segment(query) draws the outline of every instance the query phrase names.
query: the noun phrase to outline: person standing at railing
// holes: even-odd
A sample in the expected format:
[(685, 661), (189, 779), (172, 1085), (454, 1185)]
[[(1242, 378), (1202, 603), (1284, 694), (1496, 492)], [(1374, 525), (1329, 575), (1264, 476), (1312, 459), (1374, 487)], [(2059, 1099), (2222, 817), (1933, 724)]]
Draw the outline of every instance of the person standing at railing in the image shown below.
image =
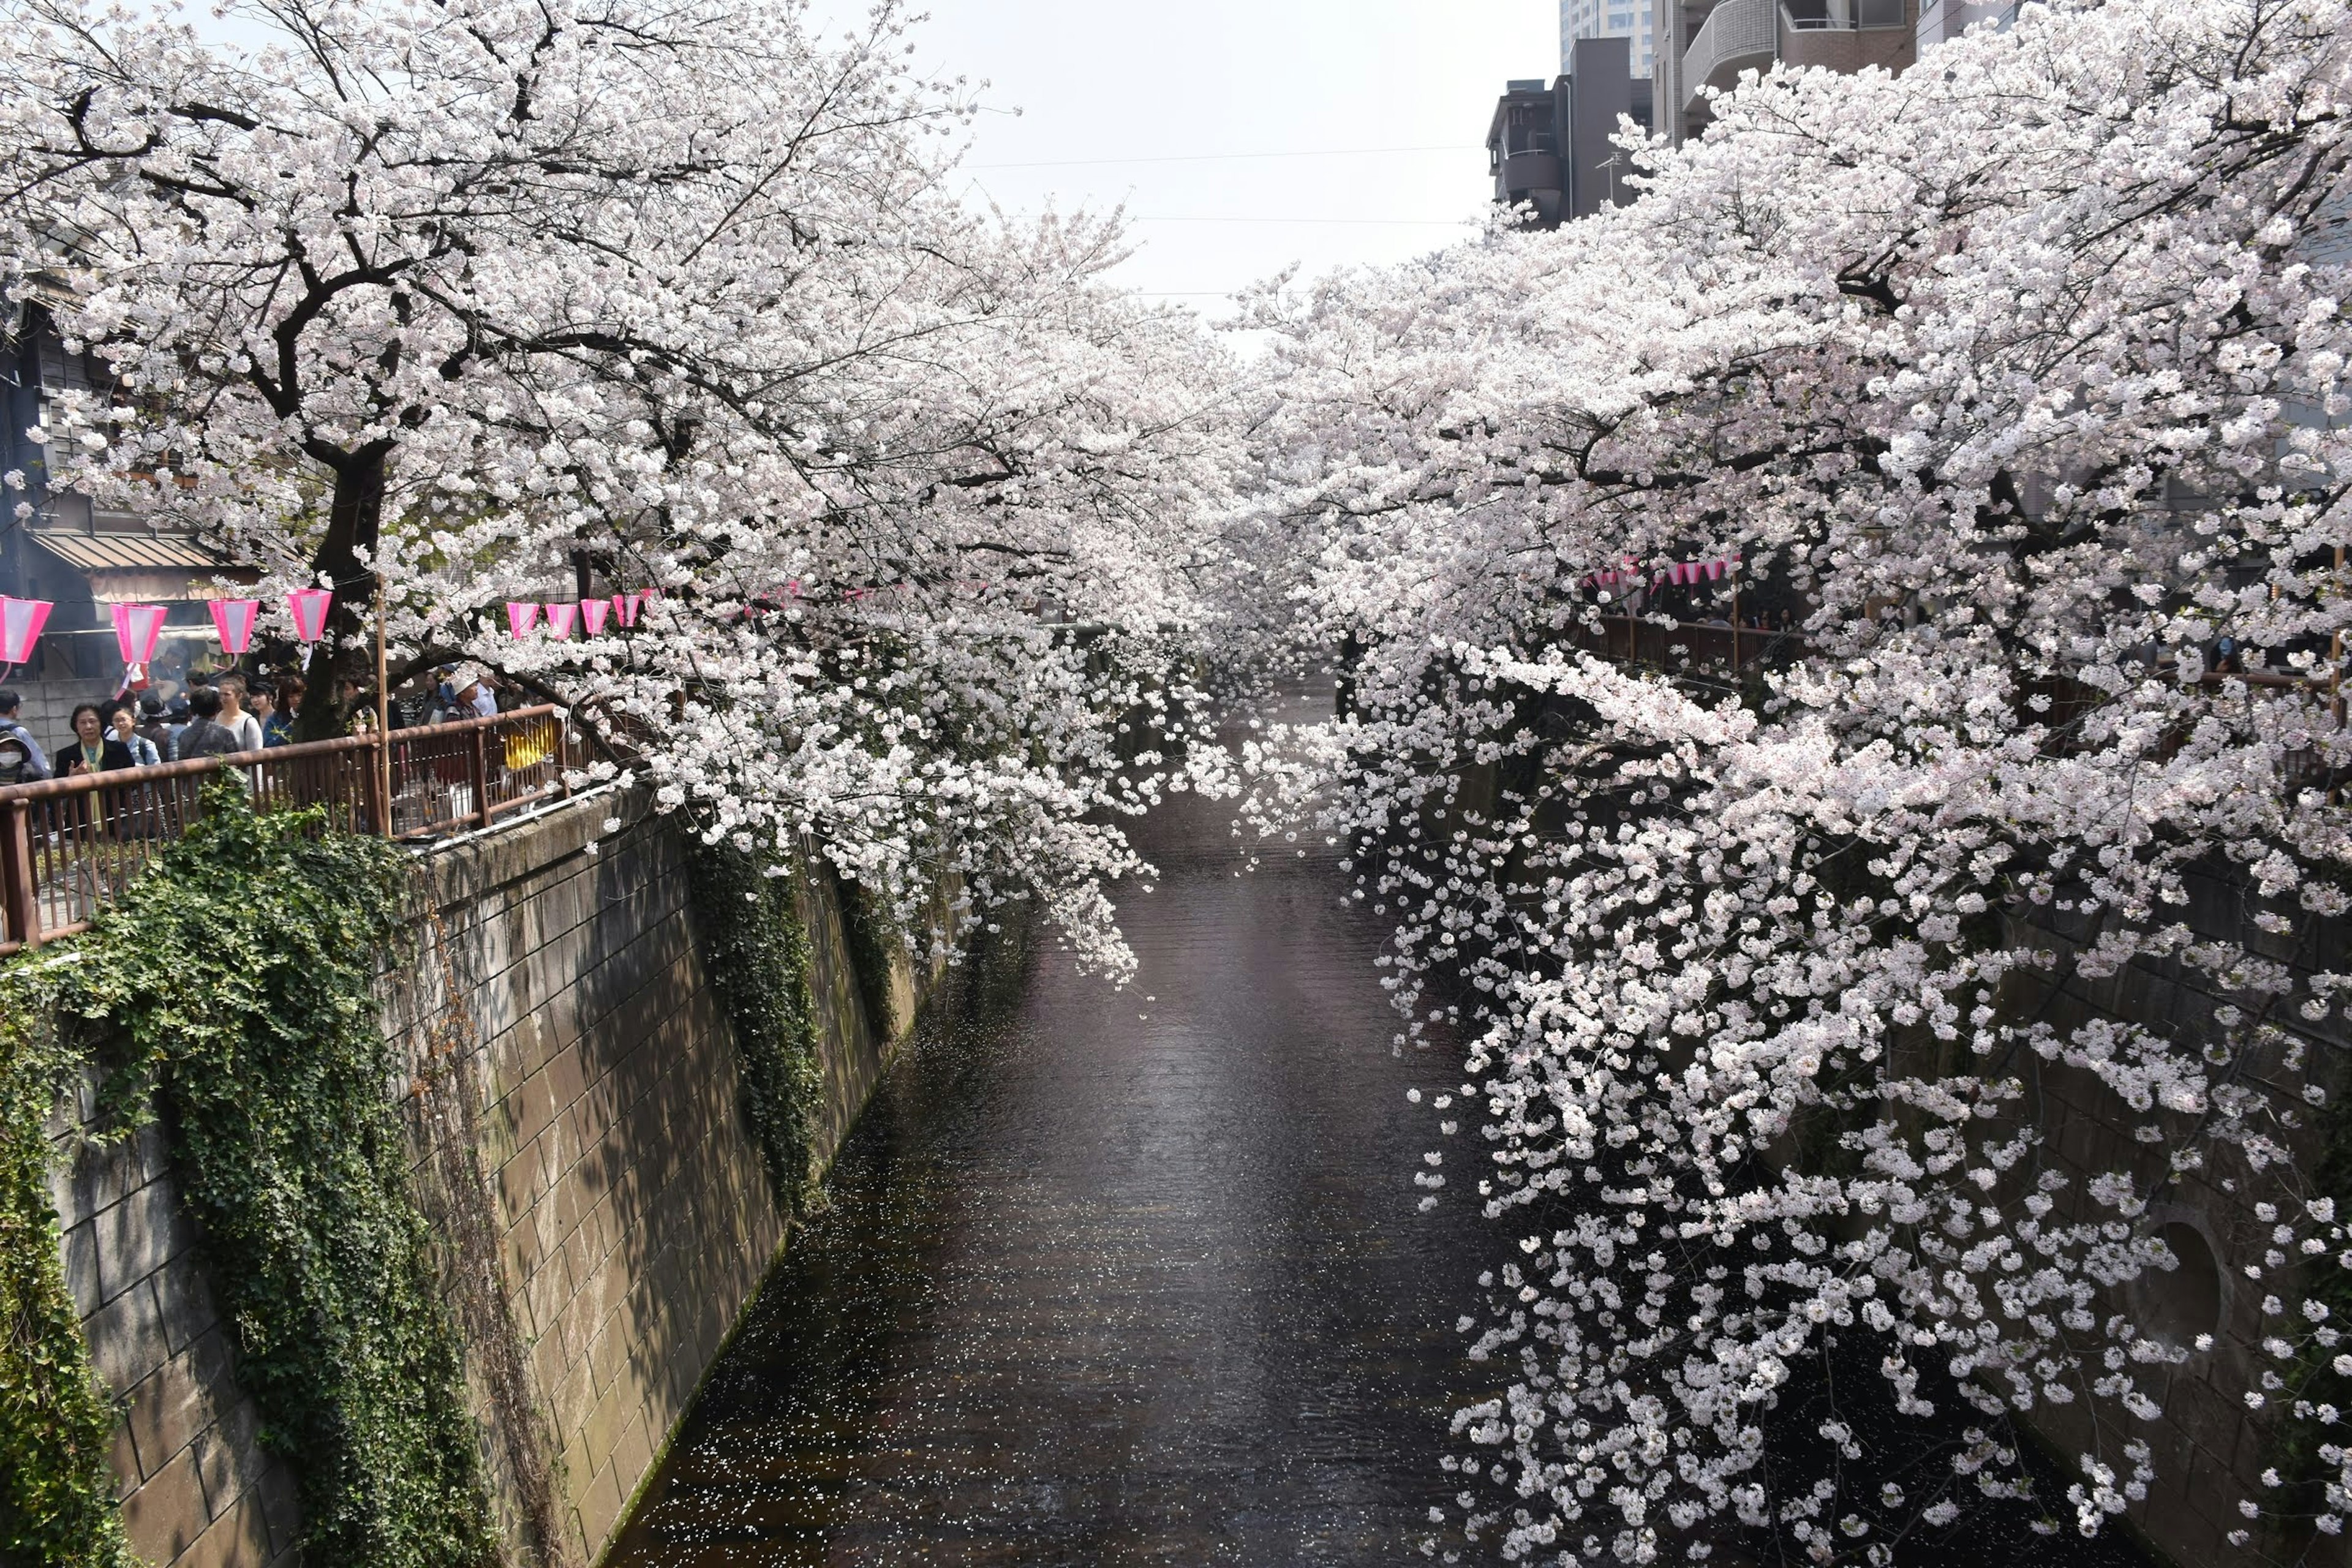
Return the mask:
[(171, 727), (166, 719), (164, 700), (160, 693), (152, 690), (142, 694), (139, 700), (136, 733), (150, 744), (158, 762), (169, 759)]
[(278, 746), (289, 742), (296, 715), (301, 704), (307, 685), (299, 675), (286, 674), (279, 679), (274, 697), (273, 710), (262, 721), (265, 746)]
[[(142, 783), (116, 793), (120, 797), (110, 803), (118, 820), (143, 837), (155, 837), (161, 835), (163, 823), (153, 785)], [(114, 709), (109, 719), (113, 739), (120, 742), (131, 754), (134, 767), (156, 767), (162, 761), (161, 748), (134, 723), (134, 709), (127, 703)]]
[(448, 683), (454, 694), (455, 710), (450, 716), (456, 719), (495, 716), (498, 711), (497, 700), (481, 672), (476, 667), (459, 666), (452, 674)]
[(13, 690), (0, 690), (0, 735), (14, 742), (22, 752), (24, 760), (16, 765), (16, 776), (9, 782), (35, 782), (51, 777), (50, 762), (38, 743), (18, 720), (21, 705), (20, 696)]
[(216, 722), (236, 735), (240, 752), (263, 750), (265, 744), (261, 721), (244, 709), (247, 687), (244, 677), (232, 671), (222, 675), (216, 683), (222, 707)]
[(162, 760), (160, 750), (152, 740), (140, 732), (134, 722), (133, 711), (128, 705), (115, 709), (111, 720), (112, 739), (121, 742), (131, 754), (132, 766), (148, 767), (159, 765)]
[(118, 739), (109, 736), (103, 717), (96, 705), (85, 702), (74, 709), (70, 719), (76, 740), (58, 750), (55, 763), (58, 777), (79, 776), (135, 766), (131, 751)]
[(268, 680), (257, 680), (250, 683), (246, 697), (247, 710), (258, 723), (264, 748), (275, 743), (271, 738), (273, 721), (278, 719), (276, 687)]
[(232, 754), (247, 749), (236, 734), (217, 721), (224, 710), (223, 693), (210, 687), (198, 687), (189, 694), (192, 721), (179, 734), (176, 749), (177, 760)]

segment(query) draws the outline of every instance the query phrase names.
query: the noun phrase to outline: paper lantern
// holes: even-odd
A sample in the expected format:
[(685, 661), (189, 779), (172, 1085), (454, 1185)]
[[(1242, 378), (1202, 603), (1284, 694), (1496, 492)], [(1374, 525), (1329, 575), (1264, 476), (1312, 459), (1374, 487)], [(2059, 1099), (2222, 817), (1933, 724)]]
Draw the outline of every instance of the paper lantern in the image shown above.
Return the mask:
[(0, 596), (0, 666), (22, 665), (30, 661), (47, 619), (54, 606), (52, 602)]
[(584, 635), (593, 637), (601, 635), (612, 606), (610, 601), (601, 598), (592, 598), (580, 601), (578, 609)]
[(122, 658), (126, 666), (143, 666), (151, 661), (166, 614), (164, 605), (117, 604), (111, 606), (113, 626)]
[(249, 648), (259, 604), (258, 600), (212, 600), (209, 605), (210, 613), (225, 653), (233, 658), (244, 655)]
[(520, 640), (528, 635), (537, 624), (541, 605), (535, 602), (509, 601), (506, 605), (511, 638)]
[(625, 592), (613, 595), (609, 602), (615, 616), (624, 628), (634, 627), (636, 622), (639, 605), (638, 597)]
[(307, 647), (319, 641), (323, 635), (332, 599), (331, 591), (319, 587), (292, 590), (288, 595), (289, 611), (297, 641)]
[(557, 640), (568, 640), (572, 635), (578, 618), (579, 605), (572, 602), (550, 602), (543, 605), (550, 631)]
[(1715, 559), (1705, 563), (1706, 576), (1709, 581), (1720, 580), (1729, 563), (1722, 559)]

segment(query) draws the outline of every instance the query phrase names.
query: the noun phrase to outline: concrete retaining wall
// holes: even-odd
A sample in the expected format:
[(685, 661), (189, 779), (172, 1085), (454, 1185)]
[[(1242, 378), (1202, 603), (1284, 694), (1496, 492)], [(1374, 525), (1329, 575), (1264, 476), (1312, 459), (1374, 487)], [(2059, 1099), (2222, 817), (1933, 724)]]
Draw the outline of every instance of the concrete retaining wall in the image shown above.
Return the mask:
[[(783, 1219), (739, 1102), (733, 1038), (696, 952), (680, 835), (635, 803), (608, 794), (436, 853), (420, 864), (408, 948), (383, 983), (385, 1025), (412, 1066), (403, 1094), (415, 1135), (419, 1197), (446, 1249), (446, 1281), (467, 1339), (467, 1373), (511, 1563), (588, 1564), (601, 1552), (784, 1239)], [(116, 1456), (134, 1547), (157, 1568), (290, 1563), (300, 1521), (289, 1474), (264, 1453), (170, 1183), (160, 1137), (151, 1132), (130, 1148), (61, 1170), (55, 1184), (70, 1280), (102, 1374), (128, 1401)], [(893, 1018), (867, 1021), (836, 894), (826, 878), (801, 879), (827, 1090), (822, 1151), (827, 1159), (856, 1116), (927, 985), (903, 963), (889, 982)], [(617, 815), (634, 825), (606, 836), (601, 824)]]
[[(2235, 1500), (2271, 1497), (2258, 1479), (2274, 1461), (2274, 1411), (2250, 1412), (2242, 1398), (2267, 1364), (2250, 1348), (2278, 1325), (2262, 1315), (2261, 1301), (2273, 1289), (2292, 1300), (2285, 1275), (2260, 1284), (2242, 1277), (2236, 1266), (2262, 1258), (2269, 1228), (2252, 1208), (2261, 1198), (2281, 1199), (2275, 1177), (2254, 1172), (2232, 1151), (2220, 1152), (2203, 1169), (2167, 1184), (2162, 1152), (2135, 1141), (2137, 1118), (2095, 1075), (2023, 1054), (2015, 1066), (2025, 1080), (2031, 1116), (2045, 1138), (2042, 1158), (2063, 1172), (2132, 1171), (2151, 1200), (2147, 1219), (2183, 1263), (2173, 1272), (2147, 1276), (2106, 1303), (2168, 1342), (2187, 1347), (2199, 1333), (2213, 1332), (2219, 1347), (2151, 1380), (2162, 1415), (2132, 1430), (2150, 1443), (2160, 1482), (2128, 1515), (2146, 1540), (2178, 1564), (2199, 1564), (2241, 1554), (2225, 1537), (2246, 1524)], [(2190, 1045), (2228, 1037), (2214, 1014), (2230, 1002), (2200, 973), (2170, 961), (2137, 961), (2102, 979), (2074, 973), (2074, 954), (2094, 937), (2082, 920), (2053, 917), (2011, 925), (2007, 940), (2054, 956), (2051, 971), (2011, 976), (2002, 1001), (2010, 1016), (2044, 1021), (2063, 1035), (2095, 1018), (2120, 1019)], [(2299, 975), (2340, 966), (2352, 941), (2347, 922), (2300, 918), (2295, 942), (2263, 934), (2253, 922), (2261, 906), (2238, 879), (2215, 871), (2189, 878), (2190, 902), (2179, 916), (2200, 937), (2234, 943)], [(2245, 1081), (2297, 1082), (2315, 1075), (2340, 1096), (2352, 1042), (2339, 1016), (2315, 1026), (2288, 1005), (2268, 1017), (2287, 1037), (2311, 1052), (2311, 1067), (2285, 1071), (2276, 1060), (2245, 1060)], [(2041, 1405), (2027, 1418), (2068, 1461), (2090, 1445), (2084, 1407)], [(2305, 1172), (2317, 1165), (2317, 1131), (2311, 1112), (2291, 1104), (2284, 1119), (2263, 1129), (2292, 1148)], [(2299, 1559), (2313, 1568), (2352, 1561), (2351, 1542), (2317, 1536)], [(2062, 1194), (2061, 1215), (2081, 1216), (2071, 1192)]]
[[(63, 1224), (66, 1275), (100, 1376), (121, 1396), (125, 1418), (116, 1433), (113, 1458), (131, 1544), (146, 1563), (193, 1567), (291, 1563), (299, 1518), (291, 1475), (258, 1447), (258, 1413), (235, 1383), (231, 1332), (219, 1319), (168, 1173), (163, 1133), (152, 1124), (127, 1143), (105, 1151), (89, 1147), (54, 1167), (53, 1201)], [(86, 1083), (75, 1104), (61, 1108), (52, 1128), (61, 1142), (94, 1117), (92, 1085)]]

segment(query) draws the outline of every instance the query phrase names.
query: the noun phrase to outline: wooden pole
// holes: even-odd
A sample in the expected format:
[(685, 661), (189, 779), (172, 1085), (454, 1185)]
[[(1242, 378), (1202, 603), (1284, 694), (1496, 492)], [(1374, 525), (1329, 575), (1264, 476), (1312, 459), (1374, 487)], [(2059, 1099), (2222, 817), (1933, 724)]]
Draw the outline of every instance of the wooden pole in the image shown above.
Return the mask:
[(1739, 602), (1739, 585), (1737, 574), (1738, 563), (1735, 559), (1727, 568), (1731, 573), (1731, 646), (1733, 670), (1736, 677), (1742, 665), (1740, 636), (1741, 622)]
[(41, 944), (41, 931), (36, 879), (31, 858), (28, 802), (14, 799), (0, 806), (0, 938), (23, 943), (27, 949)]
[(386, 640), (386, 595), (381, 572), (376, 574), (375, 634), (375, 716), (377, 764), (378, 833), (384, 837), (393, 837), (391, 763), (388, 710)]
[[(2345, 650), (2345, 636), (2340, 626), (2333, 635), (2332, 642), (2330, 679), (2331, 705), (2335, 721), (2339, 730), (2346, 728), (2347, 709), (2343, 695), (2342, 676)], [(2339, 544), (2334, 551), (2335, 568), (2338, 577), (2338, 592), (2343, 591), (2342, 576), (2346, 563), (2346, 548)]]

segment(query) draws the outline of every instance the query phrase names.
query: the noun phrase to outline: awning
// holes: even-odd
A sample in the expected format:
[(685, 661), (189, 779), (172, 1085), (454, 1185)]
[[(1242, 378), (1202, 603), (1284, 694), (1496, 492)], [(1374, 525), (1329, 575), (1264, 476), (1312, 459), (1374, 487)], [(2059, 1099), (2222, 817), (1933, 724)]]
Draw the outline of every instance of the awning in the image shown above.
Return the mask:
[(28, 530), (26, 537), (67, 563), (83, 572), (179, 570), (217, 571), (225, 564), (220, 559), (186, 538), (165, 535), (117, 533), (71, 533)]

